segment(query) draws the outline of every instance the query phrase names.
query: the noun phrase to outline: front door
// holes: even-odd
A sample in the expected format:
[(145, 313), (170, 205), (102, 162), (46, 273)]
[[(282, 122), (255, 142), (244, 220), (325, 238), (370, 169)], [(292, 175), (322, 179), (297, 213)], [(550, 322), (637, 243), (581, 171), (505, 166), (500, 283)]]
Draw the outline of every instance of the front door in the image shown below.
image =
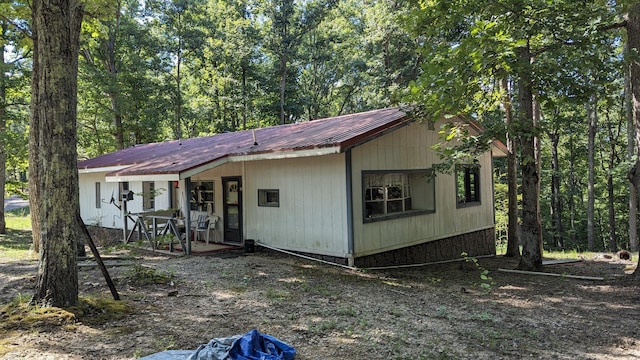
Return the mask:
[(224, 230), (224, 242), (234, 242), (239, 243), (242, 239), (242, 188), (241, 177), (223, 177), (222, 182), (224, 194), (223, 208)]

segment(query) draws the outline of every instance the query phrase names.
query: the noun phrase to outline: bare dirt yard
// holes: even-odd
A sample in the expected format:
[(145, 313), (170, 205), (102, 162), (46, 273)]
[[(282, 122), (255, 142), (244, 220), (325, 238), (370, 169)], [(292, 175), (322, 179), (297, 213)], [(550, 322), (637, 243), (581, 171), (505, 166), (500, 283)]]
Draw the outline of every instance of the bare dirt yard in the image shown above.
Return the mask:
[(5, 359), (132, 359), (169, 349), (194, 349), (214, 338), (246, 333), (254, 328), (288, 343), (297, 350), (296, 359), (500, 359), (523, 358), (563, 359), (640, 359), (640, 287), (624, 274), (634, 268), (634, 262), (599, 257), (569, 264), (547, 265), (545, 271), (558, 274), (601, 277), (605, 280), (586, 280), (567, 277), (514, 274), (497, 270), (515, 268), (517, 261), (502, 257), (480, 258), (477, 264), (463, 261), (409, 268), (380, 270), (350, 270), (259, 249), (254, 253), (224, 252), (206, 256), (179, 257), (130, 249), (103, 254), (122, 301), (114, 302), (100, 270), (88, 260), (79, 269), (81, 308), (33, 320), (15, 318), (16, 308), (25, 307), (35, 283), (36, 261), (0, 254), (0, 358)]

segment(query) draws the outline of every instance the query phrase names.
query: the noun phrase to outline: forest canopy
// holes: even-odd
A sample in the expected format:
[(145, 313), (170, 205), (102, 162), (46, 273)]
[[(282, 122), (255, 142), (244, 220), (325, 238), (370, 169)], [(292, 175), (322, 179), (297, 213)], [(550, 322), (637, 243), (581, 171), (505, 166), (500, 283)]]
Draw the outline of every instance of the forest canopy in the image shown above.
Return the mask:
[[(420, 104), (431, 116), (455, 111), (473, 116), (501, 140), (506, 140), (507, 126), (503, 123), (505, 90), (517, 112), (518, 91), (514, 57), (524, 41), (534, 50), (532, 79), (538, 123), (529, 130), (539, 139), (540, 173), (540, 214), (545, 248), (580, 249), (631, 248), (628, 172), (635, 160), (628, 80), (628, 63), (637, 60), (637, 52), (625, 51), (626, 33), (619, 23), (634, 2), (590, 2), (585, 7), (571, 1), (534, 1), (521, 10), (525, 17), (513, 17), (520, 1), (475, 2), (473, 6), (441, 1), (331, 0), (131, 0), (87, 1), (80, 40), (78, 83), (78, 155), (84, 159), (133, 145), (314, 119), (408, 103)], [(6, 172), (8, 181), (26, 180), (32, 45), (29, 3), (22, 1), (0, 2), (2, 58), (0, 84), (0, 143), (6, 151)], [(496, 195), (498, 242), (505, 241), (506, 233), (506, 164), (496, 163)], [(506, 88), (499, 87), (502, 79), (508, 80)]]

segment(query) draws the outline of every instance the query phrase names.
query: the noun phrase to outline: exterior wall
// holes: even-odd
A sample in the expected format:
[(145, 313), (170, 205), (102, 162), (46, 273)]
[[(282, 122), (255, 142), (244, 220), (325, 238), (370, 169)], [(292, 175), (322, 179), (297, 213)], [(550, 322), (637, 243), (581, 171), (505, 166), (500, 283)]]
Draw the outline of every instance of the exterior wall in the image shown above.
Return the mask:
[(481, 205), (456, 208), (456, 188), (454, 174), (437, 174), (435, 181), (435, 213), (391, 219), (367, 223), (363, 221), (363, 197), (362, 171), (375, 170), (404, 170), (432, 168), (439, 159), (430, 146), (439, 142), (437, 130), (429, 130), (427, 124), (413, 123), (391, 133), (352, 149), (352, 171), (354, 219), (354, 254), (355, 258), (412, 246), (426, 242), (494, 228), (494, 221), (491, 156), (489, 152), (480, 157), (480, 185)]
[[(245, 239), (254, 239), (272, 246), (293, 251), (312, 253), (329, 256), (346, 257), (348, 253), (345, 173), (344, 154), (288, 159), (246, 162), (243, 179)], [(279, 189), (280, 207), (270, 207), (258, 206), (258, 189)]]
[[(122, 202), (119, 199), (119, 182), (105, 182), (106, 172), (97, 172), (95, 173), (83, 173), (79, 174), (80, 207), (81, 216), (85, 224), (102, 226), (108, 228), (112, 228), (123, 229), (122, 211), (114, 205), (109, 203), (112, 195), (116, 200), (117, 205), (122, 206)], [(168, 188), (170, 183), (164, 181), (159, 181), (154, 184), (155, 190), (159, 192), (155, 199), (155, 209), (159, 210), (171, 208)], [(132, 213), (137, 213), (142, 212), (142, 182), (129, 182), (129, 190), (134, 192), (134, 199), (127, 202), (127, 210)], [(95, 183), (100, 182), (100, 195), (101, 201), (100, 208), (96, 208), (96, 196)], [(133, 226), (129, 220), (130, 230)]]

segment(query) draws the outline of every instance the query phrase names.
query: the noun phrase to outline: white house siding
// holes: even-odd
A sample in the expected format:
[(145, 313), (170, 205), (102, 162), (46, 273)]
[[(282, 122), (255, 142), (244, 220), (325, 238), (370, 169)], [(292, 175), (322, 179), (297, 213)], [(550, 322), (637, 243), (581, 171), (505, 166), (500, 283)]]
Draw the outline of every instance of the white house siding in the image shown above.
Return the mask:
[[(105, 182), (106, 172), (94, 172), (92, 173), (83, 173), (79, 174), (80, 202), (80, 210), (83, 221), (88, 225), (97, 225), (109, 228), (123, 228), (123, 223), (121, 211), (113, 204), (109, 203), (112, 196), (115, 198), (117, 205), (122, 206), (122, 202), (119, 199), (119, 182)], [(155, 181), (154, 186), (159, 195), (155, 197), (155, 210), (161, 210), (170, 208), (169, 200), (168, 181)], [(129, 190), (134, 192), (134, 200), (127, 202), (127, 210), (132, 213), (142, 212), (142, 181), (129, 182)], [(96, 208), (95, 183), (100, 181), (100, 190), (101, 204), (100, 208)], [(129, 220), (129, 228), (133, 228), (133, 224)]]
[[(346, 257), (348, 252), (344, 153), (324, 156), (262, 161), (245, 162), (244, 178), (245, 238), (258, 240), (266, 244), (288, 250), (313, 253), (330, 256)], [(258, 189), (279, 189), (280, 207), (268, 207), (258, 206)]]
[(368, 223), (363, 223), (362, 195), (362, 171), (373, 170), (404, 170), (432, 168), (440, 159), (430, 147), (438, 141), (438, 130), (429, 130), (427, 124), (413, 123), (391, 133), (352, 149), (352, 166), (354, 225), (354, 256), (357, 257), (410, 246), (456, 235), (493, 227), (494, 222), (493, 211), (492, 174), (491, 157), (489, 151), (479, 159), (481, 167), (481, 205), (461, 208), (456, 208), (456, 191), (454, 174), (436, 174), (436, 213), (399, 218)]

